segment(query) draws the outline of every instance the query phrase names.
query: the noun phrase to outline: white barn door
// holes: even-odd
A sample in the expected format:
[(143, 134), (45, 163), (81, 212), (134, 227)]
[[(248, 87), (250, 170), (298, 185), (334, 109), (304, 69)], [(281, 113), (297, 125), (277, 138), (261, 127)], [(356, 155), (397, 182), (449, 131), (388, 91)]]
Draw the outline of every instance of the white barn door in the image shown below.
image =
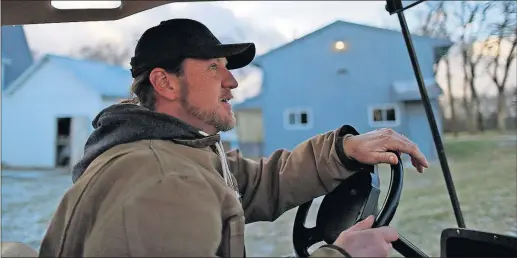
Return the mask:
[(87, 140), (90, 135), (92, 126), (89, 118), (84, 116), (77, 117), (73, 117), (71, 123), (70, 148), (71, 148), (70, 167), (71, 170), (75, 164), (82, 158), (84, 151), (84, 147)]

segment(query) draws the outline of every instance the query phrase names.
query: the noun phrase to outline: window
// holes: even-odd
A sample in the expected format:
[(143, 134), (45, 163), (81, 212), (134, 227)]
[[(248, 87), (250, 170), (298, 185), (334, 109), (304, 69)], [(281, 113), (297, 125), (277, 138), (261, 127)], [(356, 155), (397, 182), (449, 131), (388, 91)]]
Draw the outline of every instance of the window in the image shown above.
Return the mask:
[(369, 121), (370, 125), (375, 127), (380, 126), (384, 127), (385, 126), (398, 126), (400, 123), (400, 114), (398, 106), (392, 104), (383, 105), (375, 106), (369, 108)]
[(284, 113), (284, 127), (291, 130), (296, 129), (307, 129), (312, 127), (312, 122), (313, 124), (312, 117), (312, 112), (310, 109), (302, 108), (290, 108), (292, 109), (287, 109)]
[(443, 58), (448, 58), (445, 56), (447, 56), (450, 46), (437, 46), (439, 47), (434, 47), (433, 52), (434, 56), (433, 65), (433, 72), (436, 73), (438, 69), (440, 61)]
[(433, 65), (434, 70), (436, 71), (438, 68), (439, 63), (442, 58), (446, 57), (447, 53), (448, 55), (449, 46), (438, 46), (440, 47), (435, 47), (433, 52), (434, 56)]
[(449, 46), (439, 46), (434, 48), (434, 62), (435, 64), (439, 63), (440, 60), (448, 54)]

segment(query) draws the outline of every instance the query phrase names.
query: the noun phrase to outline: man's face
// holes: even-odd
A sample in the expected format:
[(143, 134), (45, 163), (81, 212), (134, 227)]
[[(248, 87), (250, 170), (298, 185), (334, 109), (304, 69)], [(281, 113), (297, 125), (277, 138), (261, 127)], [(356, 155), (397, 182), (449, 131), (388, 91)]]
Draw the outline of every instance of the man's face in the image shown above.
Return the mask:
[(179, 78), (180, 90), (179, 102), (186, 115), (207, 125), (213, 127), (218, 131), (228, 131), (234, 128), (236, 121), (230, 105), (228, 101), (233, 98), (231, 90), (237, 87), (238, 83), (230, 72), (226, 67), (226, 58), (204, 60), (194, 59), (185, 59), (183, 69), (185, 74)]

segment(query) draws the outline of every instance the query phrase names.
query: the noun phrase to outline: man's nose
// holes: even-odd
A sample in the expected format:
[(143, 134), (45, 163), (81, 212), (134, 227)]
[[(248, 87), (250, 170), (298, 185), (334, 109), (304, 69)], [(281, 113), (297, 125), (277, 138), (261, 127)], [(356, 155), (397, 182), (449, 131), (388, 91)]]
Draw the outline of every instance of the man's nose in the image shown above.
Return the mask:
[(224, 73), (222, 82), (222, 86), (223, 88), (227, 88), (234, 89), (238, 87), (238, 83), (234, 76), (233, 75), (229, 70), (225, 68), (223, 73)]

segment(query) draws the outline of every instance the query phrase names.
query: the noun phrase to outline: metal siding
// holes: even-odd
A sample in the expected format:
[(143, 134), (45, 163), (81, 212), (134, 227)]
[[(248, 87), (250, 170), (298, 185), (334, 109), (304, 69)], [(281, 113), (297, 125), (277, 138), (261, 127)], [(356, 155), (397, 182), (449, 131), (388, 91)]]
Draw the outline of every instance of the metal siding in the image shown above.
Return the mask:
[[(407, 118), (408, 121), (407, 126), (407, 137), (418, 145), (420, 149), (427, 159), (431, 160), (435, 160), (437, 158), (437, 154), (428, 120), (426, 115), (425, 110), (421, 101), (406, 102)], [(438, 127), (441, 133), (441, 122), (439, 118), (439, 109), (438, 111), (435, 100), (432, 104), (435, 118), (438, 124)]]
[[(369, 107), (376, 104), (397, 103), (390, 95), (392, 82), (403, 80), (413, 80), (414, 76), (402, 35), (394, 32), (340, 23), (328, 27), (311, 37), (305, 37), (280, 49), (260, 60), (264, 76), (261, 94), (264, 117), (264, 155), (268, 155), (280, 148), (292, 149), (301, 142), (317, 134), (333, 130), (344, 124), (352, 125), (361, 133), (377, 129), (369, 125), (368, 114)], [(310, 107), (313, 111), (314, 126), (307, 130), (287, 130), (284, 126), (283, 110), (294, 107)], [(415, 38), (414, 43), (424, 78), (433, 77), (433, 45), (438, 43), (435, 39)], [(393, 129), (405, 134), (413, 122), (408, 118), (412, 114), (407, 114), (403, 104), (401, 104), (401, 123)], [(330, 47), (335, 40), (345, 40), (349, 46), (348, 52), (340, 53), (333, 52)], [(341, 74), (337, 71), (343, 68), (347, 70), (347, 74)], [(429, 149), (419, 136), (415, 136), (421, 141), (425, 149)], [(245, 118), (238, 117), (240, 123), (247, 123)], [(420, 122), (425, 122), (425, 112), (418, 115), (424, 119)], [(423, 127), (429, 127), (426, 122)]]
[[(102, 101), (100, 96), (61, 68), (51, 62), (43, 65), (28, 78), (12, 96), (7, 97), (3, 96), (2, 111), (2, 162), (9, 165), (27, 167), (53, 167), (55, 162), (56, 117), (71, 117), (84, 116), (88, 117), (90, 130), (92, 120), (102, 108)], [(31, 146), (29, 149), (23, 146)], [(25, 118), (20, 121), (20, 117)]]

